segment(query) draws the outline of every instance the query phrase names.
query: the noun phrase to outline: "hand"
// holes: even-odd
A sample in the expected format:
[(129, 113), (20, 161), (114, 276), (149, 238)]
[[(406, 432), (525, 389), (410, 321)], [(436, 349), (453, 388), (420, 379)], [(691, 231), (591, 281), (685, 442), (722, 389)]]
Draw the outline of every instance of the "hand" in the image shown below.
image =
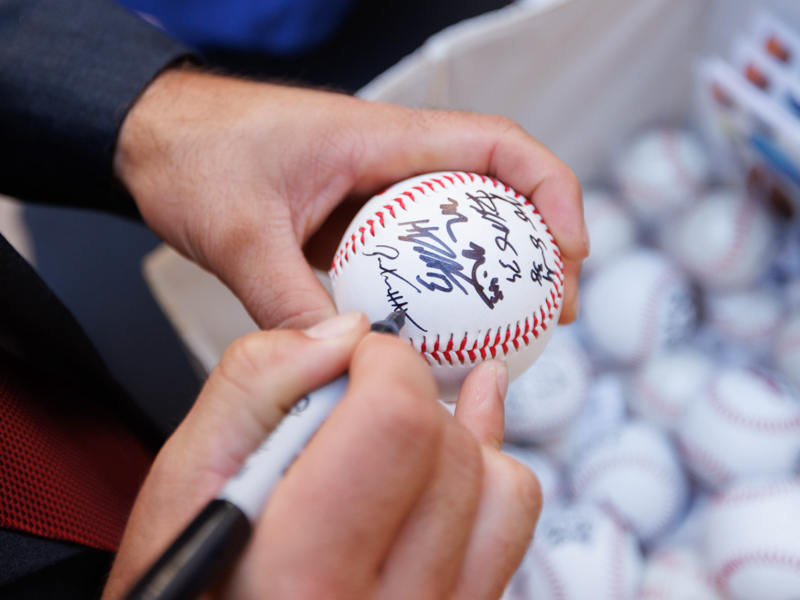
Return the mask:
[(350, 383), (345, 397), (286, 474), (257, 523), (249, 546), (226, 582), (213, 594), (213, 598), (247, 599), (400, 599), (417, 598), (471, 600), (498, 599), (529, 543), (541, 505), (539, 486), (530, 470), (498, 451), (503, 429), (503, 396), (507, 379), (504, 362), (488, 361), (477, 366), (466, 380), (454, 419), (436, 400), (435, 384), (425, 361), (403, 341), (387, 335), (369, 334), (365, 316), (350, 312), (306, 331), (256, 332), (234, 343), (213, 371), (192, 410), (160, 452), (137, 499), (103, 597), (107, 600), (119, 598), (238, 469), (298, 398), (344, 371), (349, 362)]
[[(442, 170), (464, 170), (492, 175), (532, 200), (550, 227), (565, 259), (565, 299), (560, 322), (573, 321), (577, 310), (577, 281), (581, 260), (588, 254), (580, 187), (573, 173), (544, 147), (508, 118), (455, 112), (414, 110), (337, 94), (251, 82), (188, 71), (172, 70), (163, 73), (147, 88), (127, 116), (120, 133), (115, 160), (116, 174), (131, 192), (146, 223), (169, 244), (214, 273), (233, 290), (261, 328), (304, 327), (336, 314), (332, 301), (314, 275), (301, 249), (313, 237), (306, 250), (327, 268), (346, 225), (361, 201), (391, 184), (416, 174)], [(337, 206), (344, 210), (328, 218)]]

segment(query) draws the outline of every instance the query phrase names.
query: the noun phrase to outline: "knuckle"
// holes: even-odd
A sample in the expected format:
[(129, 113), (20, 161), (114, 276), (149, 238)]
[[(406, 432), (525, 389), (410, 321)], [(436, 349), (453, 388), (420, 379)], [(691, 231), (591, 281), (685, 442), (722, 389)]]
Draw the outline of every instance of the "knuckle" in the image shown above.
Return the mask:
[(530, 515), (535, 518), (541, 509), (542, 505), (542, 495), (540, 483), (534, 473), (522, 464), (515, 461), (512, 465), (510, 461), (511, 467), (511, 476), (514, 483), (514, 501), (518, 502), (524, 513)]

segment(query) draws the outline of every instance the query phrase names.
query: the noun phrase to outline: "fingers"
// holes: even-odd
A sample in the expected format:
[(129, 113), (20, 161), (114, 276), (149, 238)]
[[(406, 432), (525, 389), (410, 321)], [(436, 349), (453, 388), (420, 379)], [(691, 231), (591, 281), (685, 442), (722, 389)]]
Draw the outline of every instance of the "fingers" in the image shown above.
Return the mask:
[(504, 399), (508, 384), (508, 372), (504, 362), (493, 360), (477, 365), (466, 379), (460, 393), (455, 416), (483, 445), (484, 477), (480, 505), (453, 598), (460, 600), (481, 600), (498, 598), (522, 559), (530, 542), (535, 524), (541, 509), (541, 494), (538, 482), (531, 472), (500, 453), (504, 424)]
[(230, 267), (220, 268), (217, 272), (226, 273), (226, 281), (241, 300), (257, 324), (262, 328), (301, 329), (337, 315), (332, 298), (315, 275), (292, 233), (286, 231), (260, 241), (258, 245), (264, 245), (264, 252), (250, 252), (240, 257)]
[(393, 600), (447, 598), (455, 587), (478, 508), (482, 489), (483, 460), (479, 446), (474, 437), (442, 408), (444, 423), (444, 434), (438, 462), (431, 481), (407, 518), (394, 543), (382, 570), (381, 584), (376, 597), (382, 600)]
[(578, 316), (580, 304), (579, 290), (578, 286), (581, 269), (581, 261), (564, 260), (564, 296), (562, 310), (559, 320), (559, 324), (568, 324), (574, 321)]
[[(373, 191), (377, 188), (415, 174), (441, 170), (464, 170), (490, 174), (532, 200), (551, 230), (564, 257), (573, 260), (581, 260), (588, 255), (580, 185), (574, 173), (550, 151), (510, 119), (503, 117), (444, 111), (414, 111), (398, 109), (395, 114), (385, 116), (380, 136), (372, 139), (364, 153), (355, 192)], [(373, 104), (364, 110), (379, 111), (383, 105)]]
[(487, 600), (499, 598), (511, 577), (523, 558), (533, 536), (533, 531), (541, 509), (541, 493), (538, 482), (532, 472), (516, 461), (490, 448), (484, 447), (484, 477), (482, 499), (457, 586), (452, 596), (453, 600)]
[(206, 503), (218, 493), (227, 479), (238, 471), (247, 456), (254, 451), (298, 399), (343, 372), (358, 342), (368, 331), (369, 323), (362, 313), (349, 313), (306, 331), (257, 332), (240, 339), (231, 346), (209, 378), (192, 410), (161, 450), (138, 496), (107, 586), (105, 598), (119, 597)]
[(503, 403), (508, 387), (508, 368), (504, 361), (490, 360), (479, 364), (472, 370), (462, 385), (455, 413), (455, 417), (481, 444), (499, 450), (502, 442), (504, 430), (504, 408)]
[(368, 335), (355, 353), (350, 368), (350, 384), (346, 396), (279, 485), (255, 531), (250, 552), (239, 568), (241, 586), (231, 590), (248, 598), (346, 598), (369, 597), (377, 585), (379, 573), (394, 540), (435, 471), (443, 438), (443, 414), (437, 402), (436, 386), (425, 362), (404, 342), (388, 335)]

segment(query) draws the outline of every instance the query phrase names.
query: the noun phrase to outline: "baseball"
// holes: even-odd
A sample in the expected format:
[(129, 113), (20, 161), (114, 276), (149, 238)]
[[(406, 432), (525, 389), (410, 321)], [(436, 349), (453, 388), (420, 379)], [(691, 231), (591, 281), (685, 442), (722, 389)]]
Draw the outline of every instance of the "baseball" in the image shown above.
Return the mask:
[(543, 501), (543, 506), (547, 506), (564, 499), (566, 492), (565, 484), (558, 465), (542, 451), (534, 448), (509, 444), (503, 444), (502, 451), (523, 464), (536, 475), (540, 485)]
[(710, 160), (697, 135), (684, 130), (668, 129), (655, 129), (642, 134), (631, 143), (615, 162), (616, 179), (624, 198), (639, 216), (649, 220), (686, 206), (704, 191), (710, 175)]
[(797, 468), (800, 457), (800, 397), (767, 373), (740, 367), (729, 367), (719, 371), (701, 395), (689, 407), (679, 428), (679, 446), (688, 467), (704, 485), (711, 489), (719, 489), (745, 477), (791, 474)]
[(553, 236), (532, 203), (512, 189), (488, 177), (469, 173), (447, 172), (417, 176), (394, 185), (368, 201), (354, 218), (340, 243), (330, 273), (338, 312), (361, 310), (372, 320), (383, 319), (392, 311), (403, 310), (407, 321), (400, 334), (418, 350), (431, 366), (443, 399), (454, 399), (471, 367), (484, 359), (497, 358), (507, 361), (510, 381), (519, 376), (538, 358), (556, 327), (562, 307), (563, 264)]
[(782, 324), (780, 333), (777, 336), (773, 343), (772, 350), (772, 356), (776, 367), (784, 376), (795, 384), (800, 388), (800, 311), (795, 313)]
[(800, 591), (800, 479), (781, 479), (769, 481), (751, 481), (735, 486), (713, 500), (710, 507), (705, 539), (706, 559), (719, 591), (727, 598), (734, 600), (790, 600), (798, 598)]
[(570, 462), (596, 440), (620, 428), (627, 419), (624, 395), (624, 383), (617, 373), (604, 373), (593, 380), (590, 384), (586, 400), (580, 412), (564, 434), (544, 447), (547, 452), (561, 462)]
[(640, 583), (643, 561), (636, 539), (621, 523), (598, 507), (584, 503), (570, 506), (558, 505), (550, 507), (542, 513), (532, 545), (514, 581), (515, 597), (547, 600), (633, 600)]
[(688, 499), (688, 487), (677, 454), (664, 434), (653, 426), (644, 422), (632, 421), (618, 431), (601, 439), (587, 449), (568, 470), (575, 500), (597, 503), (613, 511), (627, 524), (643, 543), (650, 543), (674, 525), (682, 515)]
[(715, 587), (714, 582), (699, 553), (691, 548), (683, 547), (663, 549), (653, 552), (646, 560), (642, 585), (639, 594), (638, 600), (722, 600)]
[(705, 354), (692, 348), (680, 348), (659, 354), (651, 358), (631, 377), (628, 387), (627, 400), (632, 411), (671, 432), (676, 430), (689, 404), (699, 396), (710, 381), (714, 370), (714, 362)]
[(748, 353), (757, 356), (766, 352), (781, 323), (784, 310), (783, 302), (777, 294), (763, 289), (756, 289), (745, 291), (738, 291), (721, 294), (710, 295), (705, 302), (706, 313), (709, 321), (717, 335), (725, 340), (746, 348)]
[(583, 196), (584, 208), (584, 216), (591, 243), (591, 254), (583, 263), (583, 268), (586, 273), (596, 270), (601, 265), (622, 254), (636, 243), (637, 231), (635, 222), (627, 212), (624, 206), (610, 194), (596, 190), (584, 190)]
[(739, 192), (730, 190), (718, 190), (707, 195), (680, 219), (666, 243), (668, 249), (686, 269), (706, 286), (713, 289), (741, 289), (752, 285), (764, 273), (775, 252), (776, 227), (765, 207)]
[(541, 355), (538, 361), (509, 386), (506, 400), (505, 439), (522, 444), (541, 443), (556, 438), (572, 423), (584, 404), (591, 375), (591, 367), (588, 357), (578, 342), (565, 330), (559, 329), (553, 336), (548, 346)]
[(601, 269), (590, 278), (583, 292), (583, 318), (586, 331), (597, 349), (622, 365), (635, 365), (643, 362), (660, 350), (674, 346), (685, 339), (694, 331), (698, 315), (698, 309), (694, 291), (685, 277), (664, 255), (649, 249), (637, 249), (623, 255)]

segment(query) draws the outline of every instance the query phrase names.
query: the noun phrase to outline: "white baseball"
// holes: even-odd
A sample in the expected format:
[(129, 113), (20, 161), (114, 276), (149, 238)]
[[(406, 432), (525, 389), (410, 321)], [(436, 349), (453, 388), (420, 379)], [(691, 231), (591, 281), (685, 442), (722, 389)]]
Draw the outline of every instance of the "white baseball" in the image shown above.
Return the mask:
[(695, 549), (699, 549), (702, 545), (705, 532), (711, 494), (698, 488), (695, 493), (681, 520), (673, 530), (659, 540), (654, 548), (663, 549), (681, 547), (687, 547)]
[(677, 454), (664, 434), (654, 426), (641, 421), (632, 421), (616, 432), (601, 439), (587, 449), (569, 469), (573, 495), (576, 500), (597, 503), (611, 510), (630, 526), (642, 542), (648, 544), (668, 531), (681, 518), (688, 499), (688, 486)]
[(583, 268), (586, 273), (596, 270), (599, 266), (620, 255), (633, 246), (637, 239), (637, 230), (635, 221), (628, 213), (623, 205), (615, 198), (611, 194), (597, 190), (584, 190), (583, 196), (584, 210), (584, 216), (591, 244), (591, 254), (583, 263)]
[(584, 404), (591, 375), (591, 364), (584, 350), (571, 334), (559, 328), (553, 336), (548, 346), (534, 364), (509, 386), (505, 402), (505, 439), (522, 444), (542, 443), (555, 438), (564, 432), (576, 417)]
[(800, 597), (800, 479), (782, 479), (771, 481), (751, 481), (735, 486), (713, 500), (709, 512), (705, 543), (706, 560), (721, 593), (732, 600), (793, 600)]
[(586, 400), (580, 412), (564, 434), (544, 447), (547, 452), (563, 463), (571, 462), (588, 446), (600, 438), (619, 429), (627, 419), (624, 395), (624, 384), (619, 374), (607, 372), (595, 378), (590, 384)]
[(718, 190), (708, 194), (682, 216), (667, 244), (669, 249), (683, 266), (704, 286), (715, 289), (742, 289), (754, 284), (765, 271), (773, 257), (776, 247), (775, 241), (777, 232), (774, 222), (764, 206), (740, 192), (731, 190)]
[(772, 350), (772, 356), (776, 367), (784, 376), (795, 384), (800, 388), (800, 311), (795, 313), (782, 324), (780, 333), (777, 336), (773, 343)]
[(800, 397), (767, 373), (740, 367), (729, 367), (719, 371), (705, 390), (689, 407), (679, 428), (679, 446), (687, 465), (703, 484), (711, 489), (720, 489), (738, 480), (755, 476), (776, 476), (791, 473), (796, 469), (800, 458)]
[(582, 308), (584, 325), (591, 340), (599, 350), (623, 365), (639, 364), (663, 349), (674, 346), (688, 337), (695, 329), (698, 314), (695, 294), (687, 279), (667, 257), (651, 249), (638, 249), (627, 253), (602, 268), (590, 278), (584, 289)]
[(627, 398), (632, 411), (669, 431), (675, 431), (683, 416), (688, 405), (699, 396), (710, 381), (715, 368), (713, 360), (706, 354), (691, 348), (680, 348), (655, 355), (633, 374), (629, 383)]
[(639, 600), (722, 600), (716, 589), (714, 582), (701, 556), (696, 550), (684, 547), (659, 549), (651, 554), (646, 560), (642, 585), (638, 596)]
[(618, 184), (625, 199), (638, 214), (648, 220), (685, 206), (703, 192), (710, 176), (710, 163), (708, 155), (696, 135), (685, 130), (667, 129), (656, 129), (645, 132), (635, 139), (615, 161), (615, 171)]
[(511, 381), (522, 373), (536, 360), (554, 331), (562, 308), (563, 266), (560, 253), (549, 230), (532, 204), (512, 189), (488, 177), (468, 173), (448, 172), (417, 176), (394, 185), (368, 201), (349, 226), (334, 257), (331, 272), (335, 302), (339, 312), (362, 310), (371, 320), (382, 319), (392, 311), (403, 310), (407, 321), (401, 333), (431, 365), (443, 399), (454, 398), (471, 367), (484, 359), (497, 358), (507, 361)]
[(555, 505), (542, 512), (537, 528), (534, 541), (514, 581), (515, 597), (540, 600), (633, 600), (640, 583), (643, 561), (636, 539), (623, 524), (597, 506), (585, 504)]
[(784, 303), (778, 295), (765, 289), (753, 289), (755, 290), (739, 291), (709, 295), (705, 303), (706, 312), (709, 321), (715, 332), (725, 340), (746, 347), (751, 354), (758, 355), (765, 353), (781, 324), (784, 311)]
[(503, 444), (502, 451), (522, 463), (536, 475), (540, 485), (543, 501), (543, 506), (548, 506), (565, 498), (566, 488), (560, 469), (553, 459), (540, 450), (528, 447), (511, 444)]

